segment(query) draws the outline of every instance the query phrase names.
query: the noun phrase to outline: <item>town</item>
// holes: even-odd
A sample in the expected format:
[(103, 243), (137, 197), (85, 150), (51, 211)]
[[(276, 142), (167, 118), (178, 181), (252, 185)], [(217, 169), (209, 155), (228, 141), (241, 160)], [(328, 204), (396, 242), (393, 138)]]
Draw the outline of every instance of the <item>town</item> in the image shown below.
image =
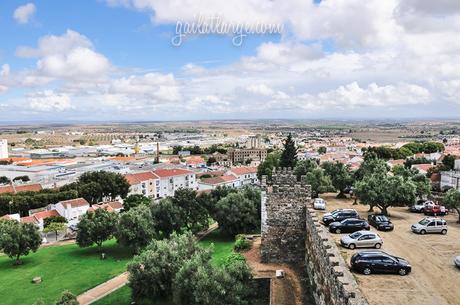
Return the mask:
[[(422, 124), (411, 128), (412, 138), (406, 138), (401, 130), (396, 137), (385, 127), (375, 124), (371, 127), (378, 132), (387, 133), (388, 142), (354, 137), (365, 129), (359, 124), (348, 129), (319, 126), (292, 127), (289, 121), (274, 130), (257, 122), (245, 123), (224, 123), (225, 130), (218, 131), (203, 124), (203, 129), (174, 132), (161, 127), (146, 125), (152, 131), (132, 133), (128, 124), (124, 133), (101, 131), (94, 135), (90, 126), (80, 126), (77, 134), (67, 127), (48, 129), (44, 126), (29, 127), (19, 132), (6, 126), (2, 131), (0, 169), (0, 208), (2, 220), (35, 227), (38, 239), (35, 244), (21, 245), (19, 250), (9, 250), (8, 241), (3, 241), (3, 251), (15, 259), (15, 264), (21, 265), (23, 260), (38, 253), (75, 242), (81, 247), (96, 245), (104, 259), (112, 259), (111, 247), (125, 247), (137, 255), (153, 239), (166, 237), (183, 230), (203, 235), (203, 242), (222, 242), (218, 233), (231, 237), (246, 232), (246, 239), (237, 239), (233, 248), (242, 254), (257, 278), (270, 279), (265, 270), (284, 270), (288, 275), (281, 278), (289, 288), (283, 287), (271, 292), (277, 298), (291, 298), (292, 304), (318, 298), (315, 292), (304, 287), (295, 295), (286, 295), (293, 283), (286, 278), (303, 276), (299, 270), (288, 270), (279, 263), (299, 264), (300, 259), (295, 257), (299, 240), (289, 241), (289, 219), (285, 221), (278, 210), (282, 201), (298, 192), (269, 199), (274, 189), (287, 181), (275, 182), (275, 170), (290, 167), (292, 172), (278, 172), (276, 176), (292, 175), (291, 187), (301, 178), (308, 185), (307, 194), (292, 197), (299, 207), (306, 203), (312, 213), (317, 213), (332, 234), (328, 238), (340, 248), (355, 250), (361, 246), (353, 241), (355, 236), (369, 234), (370, 225), (384, 232), (372, 233), (372, 241), (362, 246), (389, 249), (400, 255), (408, 251), (400, 245), (415, 242), (408, 230), (423, 234), (435, 229), (414, 224), (447, 219), (433, 226), (449, 239), (426, 237), (437, 244), (437, 253), (430, 251), (431, 263), (440, 268), (449, 264), (459, 253), (454, 251), (460, 232), (458, 221), (460, 185), (460, 137), (456, 135), (455, 128), (439, 124), (429, 130)], [(381, 296), (373, 293), (384, 279), (378, 279), (361, 288), (359, 276), (352, 301), (382, 304)], [(279, 246), (271, 216), (282, 222), (282, 233), (287, 243), (273, 253)], [(138, 290), (132, 264), (128, 286), (115, 292), (129, 298), (129, 289)], [(446, 292), (455, 290), (456, 271), (448, 269), (442, 272), (442, 277), (451, 276), (451, 284), (441, 281)], [(106, 234), (95, 240), (90, 230), (92, 221), (99, 221)], [(92, 300), (84, 291), (78, 298), (79, 304), (104, 303), (105, 298)], [(339, 265), (345, 269), (351, 256), (348, 251), (336, 250), (342, 261)], [(418, 275), (418, 281), (432, 282), (437, 278), (429, 272)], [(415, 273), (420, 253), (408, 253)], [(418, 291), (421, 300), (434, 297), (426, 291)], [(348, 227), (347, 219), (359, 219), (359, 226)], [(232, 247), (232, 239), (224, 237), (222, 248)], [(134, 300), (148, 299), (151, 295), (139, 292)], [(128, 277), (112, 279), (126, 285)], [(33, 279), (39, 282), (45, 280), (38, 272)], [(398, 293), (399, 279), (394, 288), (395, 296), (402, 297)], [(261, 289), (261, 305), (268, 294)], [(338, 238), (344, 233), (352, 233), (348, 239)], [(441, 294), (436, 298), (444, 298), (448, 304), (449, 296)], [(206, 238), (205, 228), (214, 231)], [(412, 281), (407, 281), (403, 287), (412, 287)], [(270, 204), (280, 205), (271, 212)], [(29, 295), (22, 302), (33, 302)], [(116, 238), (118, 244), (111, 244), (111, 238)], [(218, 254), (226, 258), (231, 252)], [(378, 271), (364, 269), (365, 274)], [(294, 211), (285, 210), (283, 215), (288, 215)], [(336, 301), (345, 302), (340, 295)], [(306, 257), (302, 249), (299, 257)], [(245, 209), (254, 206), (254, 212)], [(340, 216), (349, 210), (349, 216)], [(260, 251), (256, 258), (250, 256)]]

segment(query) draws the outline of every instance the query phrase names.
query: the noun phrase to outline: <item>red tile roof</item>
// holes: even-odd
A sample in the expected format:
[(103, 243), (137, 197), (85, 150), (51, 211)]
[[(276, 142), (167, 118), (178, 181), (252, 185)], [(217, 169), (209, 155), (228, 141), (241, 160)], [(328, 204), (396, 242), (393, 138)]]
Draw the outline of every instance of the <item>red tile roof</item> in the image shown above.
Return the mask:
[(148, 180), (158, 179), (158, 177), (153, 173), (149, 171), (147, 172), (142, 172), (138, 173), (128, 174), (124, 176), (130, 185), (133, 185), (141, 183)]
[(5, 193), (13, 193), (15, 194), (19, 192), (37, 192), (41, 190), (42, 190), (42, 186), (39, 184), (16, 185), (12, 184), (14, 185), (9, 184), (11, 185), (0, 186), (0, 194)]
[(152, 172), (154, 173), (154, 174), (161, 178), (171, 177), (176, 176), (180, 176), (184, 175), (193, 174), (194, 172), (189, 170), (181, 169), (158, 169)]
[(25, 217), (21, 217), (20, 220), (21, 223), (38, 223), (38, 220), (33, 216), (27, 216)]
[(233, 173), (237, 175), (252, 174), (257, 173), (257, 167), (247, 167), (241, 166), (243, 167), (233, 167), (229, 170)]
[(102, 202), (98, 204), (106, 204), (108, 205), (114, 209), (121, 209), (123, 208), (123, 204), (121, 202), (117, 201), (112, 201), (108, 202)]
[(62, 204), (66, 208), (70, 206), (70, 207), (75, 208), (75, 207), (79, 207), (87, 205), (89, 206), (89, 203), (83, 198), (76, 198), (78, 199), (74, 199), (62, 201), (58, 202), (58, 203)]
[(32, 215), (30, 216), (34, 216), (37, 219), (45, 219), (52, 216), (60, 216), (59, 213), (55, 210), (51, 210), (47, 211), (44, 211), (35, 213)]
[(225, 176), (216, 177), (210, 178), (206, 178), (202, 179), (202, 183), (212, 185), (217, 185), (222, 184), (228, 182), (236, 181), (239, 179), (233, 175), (227, 175)]

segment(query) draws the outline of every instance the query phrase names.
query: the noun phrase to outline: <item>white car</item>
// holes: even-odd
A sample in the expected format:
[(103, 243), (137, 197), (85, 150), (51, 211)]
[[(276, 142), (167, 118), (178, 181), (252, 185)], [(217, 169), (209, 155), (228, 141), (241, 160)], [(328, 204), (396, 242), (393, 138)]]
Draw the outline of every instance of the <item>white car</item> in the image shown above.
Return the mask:
[(346, 248), (353, 249), (360, 247), (367, 248), (373, 248), (380, 249), (383, 243), (383, 241), (379, 235), (373, 232), (365, 231), (358, 231), (348, 235), (341, 237), (341, 245)]
[(324, 199), (320, 198), (315, 198), (313, 205), (313, 208), (319, 210), (325, 210), (326, 208), (326, 201)]
[(454, 262), (457, 267), (460, 268), (460, 256), (456, 256), (458, 257), (455, 257)]

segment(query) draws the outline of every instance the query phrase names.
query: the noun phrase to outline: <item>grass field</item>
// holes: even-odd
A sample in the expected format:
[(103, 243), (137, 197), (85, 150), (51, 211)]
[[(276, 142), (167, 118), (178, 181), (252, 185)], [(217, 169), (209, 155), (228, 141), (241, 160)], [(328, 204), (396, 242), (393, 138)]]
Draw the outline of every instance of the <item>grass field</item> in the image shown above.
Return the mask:
[[(52, 304), (66, 288), (77, 295), (111, 278), (124, 271), (131, 256), (129, 252), (119, 247), (114, 240), (104, 243), (104, 251), (107, 255), (107, 259), (101, 261), (95, 247), (89, 248), (80, 248), (76, 245), (53, 246), (40, 249), (36, 252), (22, 258), (23, 264), (19, 266), (13, 266), (13, 261), (5, 256), (0, 256), (0, 305), (15, 305), (19, 304), (30, 305), (40, 298), (44, 300), (46, 305)], [(41, 284), (32, 284), (31, 279), (39, 275), (43, 279)]]
[[(227, 258), (232, 252), (233, 248), (233, 239), (221, 236), (218, 230), (212, 232), (202, 240), (200, 242), (201, 246), (208, 247), (213, 243), (213, 251), (212, 262), (219, 266), (223, 264)], [(114, 292), (100, 300), (92, 304), (95, 305), (129, 305), (131, 302), (131, 292), (129, 287), (125, 286), (124, 287)], [(159, 300), (154, 303), (148, 305), (166, 305), (170, 303), (166, 301)]]

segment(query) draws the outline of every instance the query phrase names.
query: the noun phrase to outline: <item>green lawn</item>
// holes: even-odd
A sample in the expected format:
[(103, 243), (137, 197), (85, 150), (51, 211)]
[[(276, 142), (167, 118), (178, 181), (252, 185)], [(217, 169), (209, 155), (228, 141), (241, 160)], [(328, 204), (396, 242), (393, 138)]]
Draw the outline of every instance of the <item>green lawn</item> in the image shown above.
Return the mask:
[[(19, 304), (30, 305), (41, 297), (47, 305), (51, 305), (66, 288), (77, 295), (125, 271), (127, 263), (131, 257), (129, 252), (119, 247), (114, 240), (104, 243), (104, 251), (107, 255), (107, 259), (101, 261), (95, 248), (80, 248), (76, 245), (53, 246), (40, 249), (36, 252), (22, 258), (23, 265), (13, 267), (13, 261), (5, 256), (0, 256), (0, 305), (15, 305)], [(42, 279), (42, 283), (36, 284), (31, 283), (32, 278), (39, 275)]]
[[(218, 230), (212, 232), (208, 235), (199, 243), (205, 247), (208, 247), (214, 244), (213, 249), (214, 250), (212, 258), (213, 263), (217, 265), (222, 265), (225, 261), (228, 256), (232, 253), (234, 240), (231, 238), (227, 238), (221, 236)], [(125, 286), (121, 288), (100, 300), (92, 304), (95, 305), (129, 305), (131, 302), (131, 292), (129, 287)], [(169, 302), (159, 300), (152, 305), (167, 305)]]

